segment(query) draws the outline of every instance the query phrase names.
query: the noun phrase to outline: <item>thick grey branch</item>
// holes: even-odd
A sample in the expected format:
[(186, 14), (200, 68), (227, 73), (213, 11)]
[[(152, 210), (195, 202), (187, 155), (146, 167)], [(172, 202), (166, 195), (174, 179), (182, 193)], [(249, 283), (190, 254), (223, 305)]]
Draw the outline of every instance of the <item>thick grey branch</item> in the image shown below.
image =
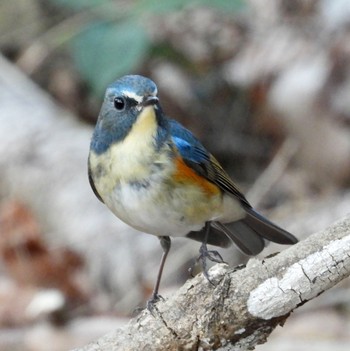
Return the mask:
[(272, 257), (263, 260), (251, 259), (245, 268), (234, 270), (223, 264), (217, 265), (209, 271), (216, 286), (211, 285), (201, 274), (188, 282), (171, 297), (165, 301), (157, 303), (153, 315), (147, 311), (143, 311), (139, 317), (132, 319), (126, 327), (120, 328), (77, 351), (128, 350), (243, 350), (251, 349), (259, 343), (264, 343), (271, 332), (278, 324), (282, 324), (293, 310), (332, 287), (350, 274), (350, 214), (347, 218)]

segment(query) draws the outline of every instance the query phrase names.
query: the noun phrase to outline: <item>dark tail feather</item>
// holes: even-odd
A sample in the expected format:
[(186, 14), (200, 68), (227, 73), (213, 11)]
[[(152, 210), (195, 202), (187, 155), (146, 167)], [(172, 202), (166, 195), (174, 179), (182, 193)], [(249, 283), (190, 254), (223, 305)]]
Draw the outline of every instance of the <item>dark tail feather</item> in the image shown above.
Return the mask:
[(298, 239), (294, 236), (285, 230), (276, 225), (252, 209), (248, 209), (246, 213), (246, 217), (242, 221), (248, 226), (258, 233), (259, 235), (268, 240), (280, 244), (284, 244), (289, 245), (297, 243)]
[[(244, 253), (248, 255), (256, 255), (262, 251), (265, 245), (264, 239), (248, 226), (241, 221), (230, 223), (225, 225), (219, 222), (211, 222), (210, 230), (207, 242), (207, 244), (223, 247), (228, 247), (234, 244)], [(205, 235), (205, 227), (201, 231), (193, 231), (187, 234), (188, 238), (201, 242), (203, 242)]]
[[(215, 222), (217, 221), (212, 221), (207, 243), (213, 245), (223, 247), (228, 247), (233, 243), (244, 253), (250, 256), (254, 256), (260, 253), (264, 248), (266, 243), (264, 239), (281, 244), (294, 244), (298, 242), (297, 238), (288, 232), (274, 224), (267, 219), (256, 212), (252, 209), (247, 209), (246, 216), (242, 219), (235, 222), (227, 223)], [(205, 236), (205, 227), (202, 230), (194, 232), (194, 231), (187, 234), (188, 238), (202, 242)]]
[[(221, 247), (228, 247), (232, 245), (232, 242), (229, 237), (221, 228), (217, 228), (212, 225), (210, 228), (209, 236), (208, 237), (207, 244), (208, 244)], [(202, 230), (198, 231), (192, 231), (187, 234), (186, 237), (196, 241), (203, 242), (205, 235), (206, 228), (204, 227)]]
[(259, 254), (263, 250), (265, 246), (265, 242), (263, 238), (253, 229), (246, 224), (243, 219), (238, 221), (226, 224), (223, 224), (219, 222), (212, 222), (212, 226), (224, 232), (231, 242), (235, 244), (241, 251), (247, 255), (253, 256)]

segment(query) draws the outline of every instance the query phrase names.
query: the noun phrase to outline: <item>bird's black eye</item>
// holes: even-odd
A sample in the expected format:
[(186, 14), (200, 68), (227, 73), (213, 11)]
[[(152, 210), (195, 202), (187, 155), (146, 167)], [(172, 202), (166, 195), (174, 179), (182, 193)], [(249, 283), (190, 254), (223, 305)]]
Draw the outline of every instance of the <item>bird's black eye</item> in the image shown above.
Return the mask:
[(116, 97), (114, 100), (114, 105), (116, 109), (120, 111), (124, 110), (126, 103), (124, 98), (122, 97)]

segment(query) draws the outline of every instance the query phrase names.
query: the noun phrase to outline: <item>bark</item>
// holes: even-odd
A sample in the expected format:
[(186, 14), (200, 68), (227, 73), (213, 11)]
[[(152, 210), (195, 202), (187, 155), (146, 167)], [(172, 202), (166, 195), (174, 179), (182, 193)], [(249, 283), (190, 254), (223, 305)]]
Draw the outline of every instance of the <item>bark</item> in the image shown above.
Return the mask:
[(262, 260), (251, 259), (246, 266), (233, 269), (224, 264), (215, 265), (210, 271), (210, 276), (215, 285), (210, 284), (201, 274), (190, 280), (171, 297), (157, 303), (151, 313), (145, 310), (125, 326), (76, 351), (131, 350), (240, 350), (254, 349), (257, 344), (264, 343), (276, 326), (283, 325), (292, 311), (332, 287), (350, 274), (350, 215), (337, 223), (276, 255)]

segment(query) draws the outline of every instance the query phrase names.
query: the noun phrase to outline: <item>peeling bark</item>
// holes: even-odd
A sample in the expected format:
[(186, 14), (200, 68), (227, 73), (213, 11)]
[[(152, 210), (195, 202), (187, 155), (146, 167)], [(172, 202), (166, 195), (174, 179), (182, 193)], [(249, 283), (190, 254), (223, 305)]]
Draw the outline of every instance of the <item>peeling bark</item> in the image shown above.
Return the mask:
[(76, 351), (133, 350), (241, 350), (253, 349), (257, 344), (264, 343), (277, 325), (283, 325), (292, 311), (332, 287), (350, 274), (350, 214), (345, 219), (272, 257), (261, 260), (251, 258), (246, 267), (233, 269), (224, 264), (215, 265), (210, 271), (210, 277), (216, 285), (211, 285), (201, 274), (190, 280), (171, 297), (156, 304), (152, 313), (145, 310), (136, 318), (132, 319), (129, 324)]

